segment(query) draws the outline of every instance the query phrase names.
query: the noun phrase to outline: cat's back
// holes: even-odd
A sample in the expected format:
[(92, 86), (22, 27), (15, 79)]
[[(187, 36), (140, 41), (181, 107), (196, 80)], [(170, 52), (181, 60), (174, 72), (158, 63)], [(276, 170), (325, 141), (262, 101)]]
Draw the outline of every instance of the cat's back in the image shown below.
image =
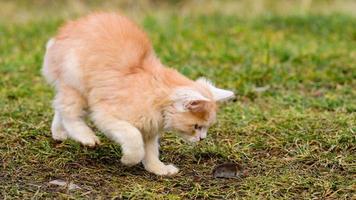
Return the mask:
[(71, 40), (79, 40), (87, 42), (88, 44), (93, 43), (97, 44), (99, 42), (110, 42), (108, 43), (101, 43), (101, 46), (106, 45), (114, 44), (125, 42), (136, 42), (146, 47), (150, 46), (149, 41), (144, 31), (139, 28), (135, 23), (126, 17), (118, 13), (96, 12), (98, 13), (93, 13), (79, 19), (67, 22), (60, 28), (56, 38), (58, 40), (66, 39)]
[[(69, 22), (60, 28), (58, 35), (56, 36), (56, 40), (62, 41), (60, 40), (68, 41), (67, 44), (81, 49), (77, 52), (84, 62), (88, 60), (96, 63), (82, 63), (89, 65), (98, 64), (95, 62), (99, 62), (109, 64), (106, 62), (115, 62), (120, 65), (133, 65), (143, 59), (147, 54), (151, 53), (152, 49), (150, 42), (144, 31), (140, 29), (137, 25), (126, 17), (117, 13), (111, 13), (97, 12), (99, 13), (94, 13), (74, 21)], [(131, 63), (125, 63), (129, 61)]]
[(49, 82), (55, 82), (66, 81), (70, 85), (83, 88), (87, 86), (83, 84), (90, 84), (95, 85), (99, 81), (103, 81), (109, 77), (118, 77), (136, 70), (142, 66), (145, 61), (154, 54), (150, 41), (144, 31), (140, 29), (137, 25), (126, 17), (117, 13), (110, 13), (98, 12), (66, 23), (59, 29), (58, 33), (50, 43), (47, 48), (43, 70), (45, 76)]

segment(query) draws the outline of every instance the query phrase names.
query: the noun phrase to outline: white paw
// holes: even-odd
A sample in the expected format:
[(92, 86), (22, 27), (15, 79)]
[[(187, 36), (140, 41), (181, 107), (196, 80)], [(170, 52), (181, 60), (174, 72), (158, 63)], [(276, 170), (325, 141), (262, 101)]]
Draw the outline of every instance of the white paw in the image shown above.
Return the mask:
[(162, 172), (162, 175), (174, 175), (178, 173), (179, 171), (179, 169), (173, 165), (171, 164), (167, 165), (165, 165), (164, 169), (160, 172)]
[(92, 134), (88, 135), (84, 136), (86, 137), (80, 137), (79, 142), (84, 145), (86, 146), (93, 147), (97, 145), (100, 145), (100, 141), (98, 137), (96, 135)]
[(59, 141), (63, 141), (67, 139), (68, 137), (67, 132), (65, 130), (61, 129), (55, 129), (53, 130), (52, 131), (52, 138), (55, 140)]
[(142, 150), (141, 148), (135, 151), (124, 151), (124, 153), (121, 159), (121, 161), (124, 165), (128, 166), (132, 166), (137, 164), (141, 162), (143, 160), (144, 156), (144, 151), (142, 146)]
[(145, 165), (145, 169), (148, 171), (157, 175), (164, 176), (171, 176), (177, 174), (179, 171), (179, 169), (173, 165), (172, 164), (166, 165), (165, 165), (162, 163), (154, 165)]

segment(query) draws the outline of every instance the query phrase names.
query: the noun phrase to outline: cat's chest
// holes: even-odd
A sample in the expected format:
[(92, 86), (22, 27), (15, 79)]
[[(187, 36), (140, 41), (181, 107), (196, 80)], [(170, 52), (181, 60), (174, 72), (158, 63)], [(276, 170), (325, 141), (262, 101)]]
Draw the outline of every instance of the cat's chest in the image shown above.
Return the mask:
[(159, 111), (154, 112), (153, 110), (153, 112), (145, 113), (142, 114), (136, 122), (136, 127), (141, 131), (143, 135), (148, 136), (153, 136), (158, 134), (162, 131), (163, 127), (163, 118)]

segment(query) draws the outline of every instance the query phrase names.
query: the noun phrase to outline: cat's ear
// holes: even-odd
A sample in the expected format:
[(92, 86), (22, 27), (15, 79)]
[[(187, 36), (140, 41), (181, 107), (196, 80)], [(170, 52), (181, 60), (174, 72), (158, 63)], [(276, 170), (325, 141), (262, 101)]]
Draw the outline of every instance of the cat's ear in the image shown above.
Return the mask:
[(199, 78), (196, 82), (197, 82), (204, 85), (209, 88), (210, 91), (213, 95), (214, 100), (217, 101), (225, 101), (230, 99), (234, 97), (234, 93), (233, 92), (228, 90), (222, 89), (215, 87), (213, 83), (205, 78), (201, 77), (203, 78)]
[(197, 113), (198, 112), (203, 112), (206, 108), (207, 105), (209, 101), (207, 100), (191, 100), (190, 102), (189, 100), (185, 106), (186, 110), (190, 110), (189, 111)]
[(175, 90), (173, 95), (171, 97), (174, 102), (174, 106), (178, 111), (183, 112), (190, 111), (194, 112), (198, 112), (202, 111), (205, 107), (207, 102), (211, 101), (205, 97), (199, 93), (199, 92), (189, 88), (181, 88), (176, 90)]

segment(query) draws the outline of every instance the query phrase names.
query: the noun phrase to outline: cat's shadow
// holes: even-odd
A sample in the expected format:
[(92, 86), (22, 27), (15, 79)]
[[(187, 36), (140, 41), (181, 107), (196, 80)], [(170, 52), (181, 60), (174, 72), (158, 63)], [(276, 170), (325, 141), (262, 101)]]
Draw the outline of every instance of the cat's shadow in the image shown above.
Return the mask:
[(59, 158), (68, 155), (68, 151), (71, 155), (71, 159), (63, 166), (73, 171), (79, 171), (87, 168), (92, 170), (93, 169), (104, 172), (109, 172), (116, 176), (129, 175), (137, 176), (148, 175), (141, 163), (133, 166), (127, 166), (123, 165), (120, 161), (122, 154), (119, 145), (104, 141), (102, 144), (92, 148), (87, 147), (73, 141), (67, 140), (69, 141), (60, 142), (52, 141), (52, 148), (55, 148)]

